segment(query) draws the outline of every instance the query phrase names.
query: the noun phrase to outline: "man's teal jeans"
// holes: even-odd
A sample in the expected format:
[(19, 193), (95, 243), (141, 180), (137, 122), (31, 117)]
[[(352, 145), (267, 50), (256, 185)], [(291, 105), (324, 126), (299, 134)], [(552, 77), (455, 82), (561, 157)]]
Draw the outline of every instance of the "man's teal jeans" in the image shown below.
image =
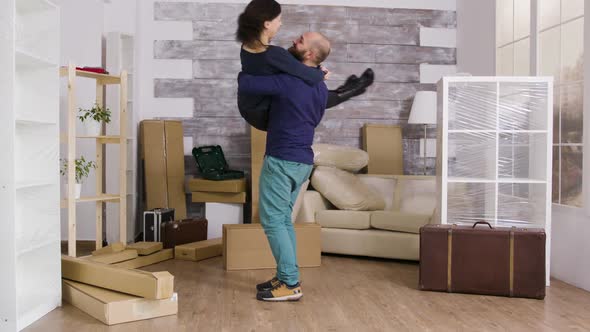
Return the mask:
[(312, 169), (312, 165), (278, 159), (270, 156), (266, 156), (262, 167), (259, 185), (260, 199), (259, 203), (261, 223), (267, 237), (277, 265), (277, 279), (289, 285), (293, 285), (299, 282), (299, 269), (297, 264), (296, 247), (296, 239), (291, 217), (293, 208), (301, 186), (309, 177)]

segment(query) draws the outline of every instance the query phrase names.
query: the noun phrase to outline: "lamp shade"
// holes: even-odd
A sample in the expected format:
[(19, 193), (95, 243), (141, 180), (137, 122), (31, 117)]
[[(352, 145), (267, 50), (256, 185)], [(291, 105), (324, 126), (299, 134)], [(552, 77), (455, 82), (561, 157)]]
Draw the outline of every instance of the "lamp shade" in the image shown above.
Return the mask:
[(436, 124), (437, 118), (437, 93), (432, 91), (418, 91), (415, 95), (410, 114), (408, 122), (410, 124)]

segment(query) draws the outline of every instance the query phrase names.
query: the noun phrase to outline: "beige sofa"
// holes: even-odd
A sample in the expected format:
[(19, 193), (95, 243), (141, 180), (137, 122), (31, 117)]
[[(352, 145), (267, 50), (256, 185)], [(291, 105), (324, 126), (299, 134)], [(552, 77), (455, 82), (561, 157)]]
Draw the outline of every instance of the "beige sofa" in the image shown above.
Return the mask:
[(380, 211), (360, 211), (338, 210), (325, 198), (317, 191), (309, 190), (304, 193), (302, 202), (296, 218), (296, 222), (318, 222), (321, 226), (322, 252), (330, 253), (411, 260), (419, 260), (419, 228), (424, 225), (430, 223), (436, 206), (435, 177), (429, 176), (377, 175), (356, 175), (368, 186), (386, 200), (385, 209)]

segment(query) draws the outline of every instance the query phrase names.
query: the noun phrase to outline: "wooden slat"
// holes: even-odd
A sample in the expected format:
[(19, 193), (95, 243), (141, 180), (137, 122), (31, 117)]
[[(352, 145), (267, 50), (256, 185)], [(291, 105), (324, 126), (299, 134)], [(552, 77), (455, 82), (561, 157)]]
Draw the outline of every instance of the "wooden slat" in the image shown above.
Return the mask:
[(68, 212), (68, 255), (74, 257), (76, 256), (76, 203), (74, 199), (75, 195), (75, 163), (76, 149), (75, 145), (76, 129), (76, 107), (75, 70), (75, 65), (70, 63), (67, 70), (68, 80), (68, 151), (67, 155), (68, 165), (68, 196), (67, 204)]
[(119, 150), (120, 154), (119, 158), (120, 162), (119, 169), (119, 193), (120, 197), (119, 214), (120, 242), (127, 243), (127, 194), (127, 146), (126, 141), (127, 133), (127, 116), (128, 118), (127, 109), (127, 86), (128, 82), (127, 71), (123, 70), (121, 73), (120, 96), (120, 130), (119, 134), (120, 138)]
[[(75, 72), (75, 76), (83, 77), (87, 78), (96, 79), (99, 83), (103, 85), (114, 84), (120, 84), (120, 77), (113, 75), (108, 75), (89, 72), (81, 70), (77, 70), (74, 68)], [(60, 70), (60, 76), (64, 76), (68, 75), (68, 68), (62, 67)]]
[[(100, 196), (104, 193), (103, 186), (103, 146), (98, 138), (96, 141), (96, 170), (95, 174), (96, 186), (96, 196)], [(96, 250), (102, 248), (103, 226), (103, 201), (96, 201), (95, 226), (95, 237), (96, 241), (95, 246)], [(104, 106), (104, 85), (100, 84), (100, 80), (96, 82), (96, 104), (103, 109)], [(100, 133), (102, 136), (103, 130), (101, 126)]]

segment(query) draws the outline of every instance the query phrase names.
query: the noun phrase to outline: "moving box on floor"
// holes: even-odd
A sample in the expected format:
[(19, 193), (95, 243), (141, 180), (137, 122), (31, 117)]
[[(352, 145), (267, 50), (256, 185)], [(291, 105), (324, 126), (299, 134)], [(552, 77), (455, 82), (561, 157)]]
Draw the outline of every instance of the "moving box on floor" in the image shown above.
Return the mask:
[(163, 299), (172, 297), (174, 278), (168, 271), (158, 272), (147, 272), (143, 271), (126, 269), (109, 265), (71, 257), (62, 255), (62, 276), (63, 278), (88, 284), (124, 293), (152, 299)]
[(137, 253), (142, 256), (150, 255), (163, 249), (163, 244), (160, 242), (145, 242), (141, 241), (143, 242), (132, 243), (134, 244), (128, 244), (127, 249), (132, 249), (137, 250)]
[(102, 248), (93, 251), (92, 254), (93, 255), (111, 254), (125, 250), (125, 246), (126, 245), (121, 242), (117, 242)]
[(184, 170), (183, 130), (181, 121), (159, 120), (142, 120), (140, 128), (141, 157), (145, 190), (146, 211), (156, 208), (175, 208), (175, 218), (180, 219), (186, 218), (186, 198), (184, 188), (185, 177)]
[(174, 254), (173, 249), (165, 249), (149, 255), (144, 256), (140, 256), (134, 259), (114, 264), (112, 265), (114, 266), (131, 269), (136, 269), (142, 267), (147, 266), (161, 262), (167, 260), (174, 258)]
[(202, 241), (181, 245), (175, 247), (175, 259), (195, 261), (198, 261), (222, 255), (223, 251), (222, 238), (213, 239)]
[[(268, 268), (275, 268), (276, 264), (267, 239), (261, 224), (233, 224), (231, 225), (224, 225), (223, 232), (223, 247), (224, 265), (227, 270), (259, 269)], [(298, 223), (293, 225), (296, 233), (297, 245), (297, 253), (298, 265), (301, 267), (317, 267), (321, 265), (321, 239), (320, 234), (321, 228), (319, 224), (313, 223)]]
[(85, 284), (63, 279), (62, 284), (62, 290), (63, 300), (83, 311), (104, 323), (110, 325), (164, 316), (177, 314), (178, 310), (178, 298), (175, 292), (170, 298), (155, 300), (146, 299), (109, 290)]
[(120, 252), (113, 253), (88, 256), (87, 259), (91, 261), (96, 262), (108, 264), (112, 264), (130, 260), (138, 257), (138, 254), (136, 250), (127, 250), (127, 249)]

